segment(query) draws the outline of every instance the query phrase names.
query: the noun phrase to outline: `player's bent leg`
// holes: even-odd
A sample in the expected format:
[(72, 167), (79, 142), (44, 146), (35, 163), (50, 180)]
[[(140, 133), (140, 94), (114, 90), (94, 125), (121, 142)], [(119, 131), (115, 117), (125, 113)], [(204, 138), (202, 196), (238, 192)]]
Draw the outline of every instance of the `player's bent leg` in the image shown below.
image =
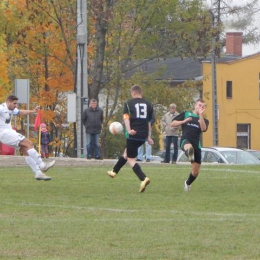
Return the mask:
[(185, 152), (185, 154), (191, 163), (195, 162), (194, 161), (194, 149), (192, 145), (187, 141), (186, 142), (183, 147), (183, 148)]
[(133, 167), (132, 168), (134, 172), (141, 181), (139, 192), (140, 193), (144, 192), (146, 188), (146, 186), (150, 183), (150, 179), (145, 175), (140, 166), (138, 163), (135, 163)]
[(196, 179), (199, 173), (200, 168), (200, 164), (199, 164), (195, 162), (195, 163), (192, 164), (192, 171), (189, 176), (189, 178), (185, 181), (184, 186), (184, 191), (190, 191), (191, 187), (191, 185)]
[(194, 161), (194, 148), (191, 146), (188, 150), (187, 154), (188, 152), (188, 155), (189, 160), (192, 164)]
[(38, 180), (43, 180), (48, 181), (46, 180), (51, 180), (51, 177), (47, 176), (41, 172), (38, 166), (32, 158), (28, 156), (26, 156), (25, 159), (26, 162), (35, 174), (35, 179)]
[(128, 161), (123, 157), (125, 156), (120, 156), (112, 171), (108, 171), (107, 174), (112, 178), (114, 178), (116, 175), (125, 164)]
[(32, 149), (27, 150), (28, 155), (33, 159), (34, 159), (35, 162), (39, 167), (41, 171), (45, 172), (49, 169), (54, 166), (55, 162), (55, 160), (48, 162), (45, 163), (37, 152), (34, 148), (30, 148)]

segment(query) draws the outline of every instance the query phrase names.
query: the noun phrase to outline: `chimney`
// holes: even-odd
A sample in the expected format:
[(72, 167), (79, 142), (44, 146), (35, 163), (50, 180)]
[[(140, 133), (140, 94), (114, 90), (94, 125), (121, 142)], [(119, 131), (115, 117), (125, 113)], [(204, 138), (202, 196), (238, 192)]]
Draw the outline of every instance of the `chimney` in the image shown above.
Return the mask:
[(238, 56), (242, 57), (242, 37), (243, 33), (241, 32), (227, 32), (226, 35), (226, 55)]

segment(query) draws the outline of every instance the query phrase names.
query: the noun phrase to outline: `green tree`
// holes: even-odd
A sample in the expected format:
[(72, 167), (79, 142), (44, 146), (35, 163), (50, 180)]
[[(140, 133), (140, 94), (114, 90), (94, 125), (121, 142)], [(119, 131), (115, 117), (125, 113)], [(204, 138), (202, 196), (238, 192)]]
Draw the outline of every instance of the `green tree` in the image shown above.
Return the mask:
[(106, 155), (106, 131), (108, 123), (113, 120), (122, 107), (124, 101), (128, 96), (130, 84), (137, 83), (143, 86), (145, 95), (158, 109), (158, 117), (160, 117), (160, 109), (166, 106), (174, 100), (180, 103), (180, 108), (189, 104), (193, 94), (192, 88), (180, 88), (170, 89), (167, 81), (161, 82), (154, 81), (161, 72), (150, 75), (144, 75), (144, 73), (138, 73), (132, 76), (130, 79), (126, 78), (127, 72), (135, 66), (132, 61), (143, 59), (147, 60), (154, 59), (161, 57), (191, 57), (195, 58), (202, 55), (205, 56), (211, 47), (212, 32), (211, 27), (211, 17), (208, 11), (204, 10), (200, 1), (183, 1), (180, 5), (179, 1), (146, 0), (136, 1), (125, 0), (121, 1), (97, 1), (93, 0), (88, 2), (89, 18), (89, 27), (95, 28), (94, 34), (88, 34), (88, 41), (95, 48), (94, 57), (90, 57), (89, 72), (89, 98), (98, 98), (99, 94), (103, 93), (106, 97), (104, 130), (102, 134), (102, 149)]

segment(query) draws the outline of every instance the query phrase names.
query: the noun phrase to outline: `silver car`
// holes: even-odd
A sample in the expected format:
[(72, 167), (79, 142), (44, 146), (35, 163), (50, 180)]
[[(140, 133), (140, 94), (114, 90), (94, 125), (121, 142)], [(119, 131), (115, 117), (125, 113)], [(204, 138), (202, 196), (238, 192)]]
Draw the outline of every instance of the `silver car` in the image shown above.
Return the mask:
[[(248, 152), (240, 149), (235, 148), (221, 147), (212, 147), (210, 148), (202, 148), (202, 162), (204, 163), (208, 163), (239, 164), (260, 164), (260, 162), (258, 159)], [(182, 151), (178, 158), (177, 162), (188, 162), (188, 158), (186, 156), (183, 151)]]
[(251, 150), (245, 150), (255, 156), (259, 161), (260, 159), (260, 151), (259, 150), (255, 150), (249, 149)]

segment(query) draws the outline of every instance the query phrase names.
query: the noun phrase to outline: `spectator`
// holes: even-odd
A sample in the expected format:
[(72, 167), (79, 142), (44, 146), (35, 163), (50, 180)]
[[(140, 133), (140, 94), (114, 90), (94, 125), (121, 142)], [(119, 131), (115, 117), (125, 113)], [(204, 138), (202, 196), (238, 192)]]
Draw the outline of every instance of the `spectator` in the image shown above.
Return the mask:
[[(146, 152), (145, 156), (146, 162), (150, 162), (151, 160), (152, 150), (152, 146), (148, 143), (147, 139), (145, 143), (145, 144), (140, 146), (138, 149), (138, 153), (136, 162), (137, 161), (143, 161), (143, 152), (144, 154), (143, 149), (144, 151), (143, 147), (145, 146), (145, 154)], [(153, 112), (152, 118), (150, 124), (151, 122), (151, 126), (153, 125), (155, 121), (155, 116)]]
[(47, 124), (43, 123), (40, 125), (41, 135), (41, 158), (49, 158), (49, 147), (50, 139), (50, 135), (46, 127), (46, 125)]
[[(95, 159), (101, 159), (100, 152), (99, 143), (99, 139), (101, 131), (103, 120), (103, 111), (100, 107), (96, 106), (98, 105), (96, 99), (92, 99), (91, 98), (89, 107), (84, 110), (82, 117), (82, 123), (84, 124), (86, 132), (86, 141), (87, 159), (91, 159), (93, 154)], [(92, 138), (94, 142), (93, 147), (92, 144)]]
[(161, 162), (164, 163), (170, 163), (170, 157), (171, 143), (173, 143), (174, 152), (172, 156), (172, 163), (175, 164), (177, 160), (178, 154), (178, 141), (179, 131), (179, 127), (173, 127), (172, 128), (171, 123), (176, 116), (180, 114), (176, 111), (176, 104), (172, 103), (169, 107), (169, 111), (163, 116), (162, 121), (163, 128), (165, 129), (165, 149), (166, 149), (164, 161)]

